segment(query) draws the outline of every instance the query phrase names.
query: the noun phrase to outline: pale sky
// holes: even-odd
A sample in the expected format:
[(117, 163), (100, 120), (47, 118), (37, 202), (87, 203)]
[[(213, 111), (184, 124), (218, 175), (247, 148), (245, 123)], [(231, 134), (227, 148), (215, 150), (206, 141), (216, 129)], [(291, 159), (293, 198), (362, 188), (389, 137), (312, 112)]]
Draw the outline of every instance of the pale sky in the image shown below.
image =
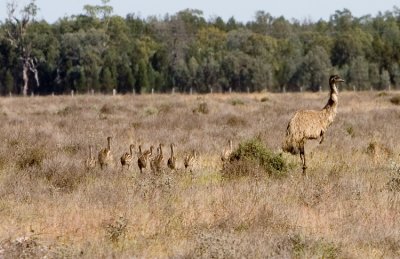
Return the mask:
[[(242, 1), (226, 0), (169, 0), (162, 1), (150, 0), (112, 0), (108, 3), (114, 8), (114, 14), (124, 17), (129, 13), (139, 14), (143, 18), (154, 15), (163, 17), (166, 13), (173, 14), (181, 10), (189, 8), (202, 10), (206, 19), (218, 16), (222, 17), (226, 22), (232, 15), (237, 21), (246, 22), (254, 19), (255, 12), (259, 10), (269, 12), (272, 16), (277, 17), (282, 15), (287, 19), (291, 20), (293, 18), (301, 21), (307, 19), (315, 22), (321, 19), (328, 20), (330, 15), (334, 14), (335, 10), (342, 10), (346, 8), (350, 10), (354, 16), (359, 17), (363, 15), (370, 14), (374, 16), (379, 12), (392, 11), (394, 6), (400, 7), (400, 0), (328, 0), (246, 0)], [(53, 23), (59, 18), (66, 16), (81, 14), (83, 13), (83, 7), (85, 4), (96, 5), (101, 5), (101, 0), (36, 0), (36, 4), (40, 8), (37, 18), (44, 19), (49, 23)], [(6, 3), (10, 0), (0, 0), (0, 21), (3, 21), (6, 16)], [(17, 0), (20, 7), (28, 2), (28, 0)]]

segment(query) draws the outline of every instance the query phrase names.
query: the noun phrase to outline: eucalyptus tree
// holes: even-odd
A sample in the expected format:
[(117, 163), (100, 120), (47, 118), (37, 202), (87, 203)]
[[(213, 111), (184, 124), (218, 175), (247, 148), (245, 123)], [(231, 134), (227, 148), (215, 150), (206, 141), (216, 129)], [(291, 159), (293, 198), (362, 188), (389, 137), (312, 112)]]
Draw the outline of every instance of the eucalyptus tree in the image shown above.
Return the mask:
[[(37, 58), (32, 54), (33, 50), (32, 43), (29, 39), (29, 29), (32, 23), (35, 22), (35, 18), (37, 14), (38, 8), (34, 0), (31, 0), (27, 5), (19, 9), (17, 1), (12, 1), (7, 3), (7, 9), (8, 17), (5, 22), (6, 38), (15, 49), (18, 55), (22, 65), (22, 71), (21, 71), (23, 82), (21, 89), (22, 95), (27, 96), (28, 92), (30, 74), (29, 72), (33, 73), (37, 86), (39, 86), (39, 79), (37, 67), (38, 63)], [(19, 10), (20, 15), (16, 14)]]

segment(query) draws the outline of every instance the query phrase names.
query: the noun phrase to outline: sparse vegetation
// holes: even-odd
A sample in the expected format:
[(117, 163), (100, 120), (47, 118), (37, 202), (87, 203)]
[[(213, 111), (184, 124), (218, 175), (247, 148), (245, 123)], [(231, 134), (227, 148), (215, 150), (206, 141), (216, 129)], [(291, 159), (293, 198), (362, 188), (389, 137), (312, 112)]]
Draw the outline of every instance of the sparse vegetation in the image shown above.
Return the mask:
[[(303, 177), (297, 156), (281, 153), (281, 146), (290, 114), (307, 104), (311, 107), (321, 107), (324, 103), (322, 93), (268, 94), (269, 101), (268, 109), (258, 101), (266, 94), (227, 95), (219, 94), (196, 96), (171, 95), (64, 96), (25, 98), (0, 98), (0, 107), (7, 109), (7, 116), (2, 118), (0, 156), (0, 258), (172, 258), (400, 258), (400, 222), (398, 224), (400, 183), (399, 164), (400, 143), (397, 130), (400, 126), (399, 107), (381, 99), (378, 106), (375, 92), (344, 92), (340, 96), (340, 109), (322, 145), (310, 142), (307, 178)], [(140, 143), (145, 151), (152, 145), (157, 146), (164, 143), (164, 162), (161, 174), (139, 173), (138, 165), (122, 170), (118, 160), (131, 144), (137, 145), (132, 155), (137, 162), (137, 148)], [(100, 170), (99, 164), (90, 171), (85, 168), (89, 144), (93, 146), (94, 157), (107, 145), (106, 136), (112, 136), (112, 150), (117, 167)], [(221, 150), (228, 145), (229, 138), (233, 140), (232, 161), (222, 166)], [(199, 154), (190, 170), (184, 170), (183, 157), (194, 149)], [(175, 143), (176, 170), (171, 170), (167, 165), (171, 143)], [(202, 103), (206, 103), (209, 114), (196, 116), (192, 111)], [(243, 99), (247, 105), (235, 106), (229, 102), (234, 98)], [(151, 117), (146, 114), (146, 107), (156, 107), (159, 112)], [(100, 117), (102, 106), (106, 116)]]

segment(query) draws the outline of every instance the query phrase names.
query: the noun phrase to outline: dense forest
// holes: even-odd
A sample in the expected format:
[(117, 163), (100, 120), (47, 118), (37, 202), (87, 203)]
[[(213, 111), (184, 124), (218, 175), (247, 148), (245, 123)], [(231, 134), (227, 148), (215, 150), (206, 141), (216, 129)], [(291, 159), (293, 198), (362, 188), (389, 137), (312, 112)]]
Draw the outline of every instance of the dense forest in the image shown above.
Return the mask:
[(114, 89), (121, 93), (165, 92), (188, 92), (192, 90), (197, 93), (236, 91), (318, 91), (327, 88), (327, 79), (331, 73), (338, 73), (347, 81), (346, 86), (349, 90), (379, 90), (400, 88), (400, 9), (395, 7), (390, 11), (372, 16), (354, 17), (348, 9), (334, 11), (329, 20), (309, 21), (288, 20), (283, 17), (274, 17), (264, 11), (255, 12), (254, 20), (245, 23), (237, 21), (233, 17), (226, 21), (219, 17), (205, 19), (201, 10), (188, 9), (163, 17), (141, 17), (132, 13), (124, 17), (114, 15), (109, 0), (102, 0), (102, 5), (84, 5), (82, 14), (61, 18), (52, 24), (35, 18), (40, 8), (33, 1), (19, 10), (11, 3), (6, 4), (9, 16), (0, 23), (0, 94), (57, 94), (68, 93), (73, 90), (79, 93), (94, 92), (110, 93)]

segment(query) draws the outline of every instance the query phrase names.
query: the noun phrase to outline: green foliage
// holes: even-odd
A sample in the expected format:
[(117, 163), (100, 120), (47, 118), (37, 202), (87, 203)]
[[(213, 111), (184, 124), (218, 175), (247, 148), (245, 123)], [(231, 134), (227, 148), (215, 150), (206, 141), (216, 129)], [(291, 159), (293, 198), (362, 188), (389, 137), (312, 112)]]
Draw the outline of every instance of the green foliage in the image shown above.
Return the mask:
[(280, 154), (276, 154), (265, 146), (259, 138), (254, 138), (239, 144), (239, 147), (231, 153), (228, 161), (224, 163), (224, 166), (222, 170), (222, 174), (223, 178), (229, 179), (247, 176), (260, 176), (264, 175), (274, 177), (282, 177), (286, 175), (288, 167), (286, 160)]
[[(327, 86), (327, 79), (332, 71), (338, 71), (347, 80), (344, 86), (355, 90), (386, 89), (390, 86), (400, 87), (400, 56), (398, 52), (400, 44), (400, 27), (397, 21), (397, 9), (367, 19), (354, 17), (348, 9), (336, 11), (329, 21), (320, 21), (316, 23), (304, 23), (292, 22), (282, 17), (275, 17), (262, 11), (257, 12), (254, 20), (244, 24), (238, 22), (232, 17), (226, 22), (219, 17), (206, 21), (201, 10), (184, 10), (164, 18), (153, 17), (146, 19), (130, 14), (125, 18), (112, 15), (113, 9), (108, 0), (102, 0), (100, 5), (85, 5), (83, 15), (62, 18), (56, 24), (49, 24), (44, 21), (37, 22), (33, 19), (39, 7), (32, 0), (22, 11), (30, 20), (24, 35), (15, 35), (24, 46), (16, 46), (8, 41), (5, 32), (0, 43), (0, 94), (20, 93), (22, 79), (21, 64), (21, 50), (26, 49), (37, 65), (41, 86), (34, 91), (39, 94), (68, 93), (72, 90), (82, 93), (92, 90), (108, 93), (115, 88), (121, 93), (148, 93), (152, 90), (170, 93), (173, 87), (180, 92), (188, 92), (191, 87), (197, 93), (216, 92), (226, 92), (231, 88), (234, 92), (258, 91), (309, 90), (316, 91)], [(17, 33), (18, 25), (11, 19), (0, 25), (0, 32), (6, 30)]]
[(352, 125), (348, 125), (350, 126), (347, 126), (346, 131), (349, 135), (350, 136), (353, 138), (354, 138), (356, 134), (355, 133), (354, 127)]

